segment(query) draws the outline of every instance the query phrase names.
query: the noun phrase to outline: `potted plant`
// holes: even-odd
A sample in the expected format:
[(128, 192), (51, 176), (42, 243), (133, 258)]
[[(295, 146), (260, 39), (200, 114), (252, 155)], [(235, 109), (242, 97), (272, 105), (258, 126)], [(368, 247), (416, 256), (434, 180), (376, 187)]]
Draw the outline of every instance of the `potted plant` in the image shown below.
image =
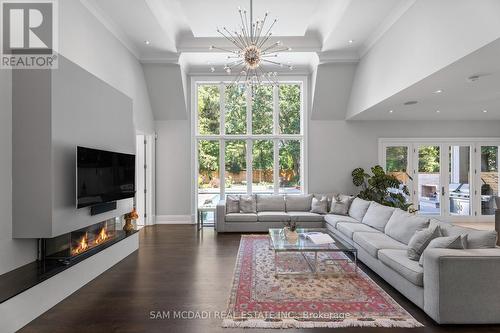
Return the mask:
[(294, 221), (288, 221), (290, 222), (285, 222), (284, 227), (284, 232), (286, 240), (290, 243), (296, 243), (298, 239), (299, 236), (297, 232), (297, 223)]
[[(394, 176), (386, 173), (381, 166), (377, 165), (371, 168), (372, 175), (366, 173), (363, 168), (358, 168), (352, 171), (352, 176), (354, 185), (362, 188), (361, 192), (358, 195), (359, 198), (370, 201), (374, 201), (383, 205), (402, 209), (411, 213), (417, 212), (407, 200), (407, 198), (410, 194), (407, 186)], [(411, 181), (413, 179), (409, 176), (408, 176)]]
[(130, 233), (135, 230), (135, 228), (132, 222), (134, 220), (138, 219), (139, 217), (138, 212), (137, 214), (136, 208), (133, 208), (133, 210), (131, 212), (124, 215), (125, 223), (123, 229), (126, 233)]

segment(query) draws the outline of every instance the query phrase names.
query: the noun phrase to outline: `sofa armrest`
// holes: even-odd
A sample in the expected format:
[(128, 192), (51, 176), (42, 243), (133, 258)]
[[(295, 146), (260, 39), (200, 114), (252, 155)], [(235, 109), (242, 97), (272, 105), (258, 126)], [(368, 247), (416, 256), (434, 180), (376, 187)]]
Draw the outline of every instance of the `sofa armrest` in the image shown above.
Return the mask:
[(216, 207), (215, 218), (215, 226), (216, 232), (224, 232), (225, 230), (225, 220), (226, 208), (226, 204), (225, 200), (220, 200), (217, 205)]
[(427, 314), (440, 324), (483, 324), (500, 323), (499, 311), (500, 307), (500, 249), (495, 247), (490, 249), (469, 249), (463, 250), (441, 249), (429, 249), (424, 252), (424, 309)]

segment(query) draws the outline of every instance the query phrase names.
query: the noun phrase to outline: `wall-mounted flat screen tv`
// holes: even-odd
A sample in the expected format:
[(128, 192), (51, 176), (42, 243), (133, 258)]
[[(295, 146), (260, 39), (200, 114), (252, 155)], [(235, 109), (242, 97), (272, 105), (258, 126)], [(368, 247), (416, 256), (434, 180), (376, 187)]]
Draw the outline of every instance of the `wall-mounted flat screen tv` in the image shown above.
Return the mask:
[(134, 197), (135, 193), (135, 155), (94, 149), (77, 146), (77, 175), (76, 179), (77, 191), (77, 208), (81, 208), (128, 198)]

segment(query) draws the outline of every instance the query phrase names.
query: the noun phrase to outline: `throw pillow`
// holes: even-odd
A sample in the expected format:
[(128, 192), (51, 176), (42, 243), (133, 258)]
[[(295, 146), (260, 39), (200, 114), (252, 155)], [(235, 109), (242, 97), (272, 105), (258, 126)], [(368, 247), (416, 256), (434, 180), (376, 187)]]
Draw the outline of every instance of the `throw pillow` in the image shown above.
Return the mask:
[(284, 195), (264, 195), (266, 194), (261, 195), (259, 194), (256, 198), (257, 207), (257, 211), (261, 212), (266, 211), (279, 211), (284, 212), (286, 209), (285, 204), (285, 200)]
[(414, 215), (404, 211), (400, 209), (396, 209), (390, 218), (386, 225), (384, 230), (385, 234), (396, 240), (405, 244), (408, 244), (413, 235), (418, 231), (422, 230), (428, 227), (429, 223), (429, 218)]
[(241, 195), (240, 198), (239, 202), (240, 210), (241, 213), (257, 213), (256, 209), (257, 205), (256, 204), (256, 200), (254, 195)]
[(313, 197), (311, 207), (311, 213), (324, 214), (328, 213), (327, 212), (328, 205), (328, 201), (326, 196), (324, 196), (320, 199)]
[(408, 258), (415, 261), (419, 260), (422, 254), (425, 249), (433, 239), (437, 238), (442, 236), (439, 226), (436, 225), (420, 231), (417, 231), (410, 240), (408, 244), (407, 255), (408, 253)]
[(382, 205), (375, 202), (371, 202), (361, 222), (374, 228), (382, 232), (384, 232), (385, 227), (394, 212), (395, 208)]
[(345, 195), (337, 194), (333, 196), (330, 211), (331, 214), (341, 215), (346, 216), (348, 213), (350, 205), (353, 199), (353, 198), (350, 197)]
[(349, 214), (349, 216), (361, 222), (367, 211), (371, 203), (372, 202), (368, 201), (358, 198), (355, 198), (352, 202), (350, 206), (348, 214)]
[(431, 225), (435, 224), (439, 225), (442, 231), (443, 236), (448, 236), (467, 235), (467, 242), (465, 248), (471, 249), (490, 248), (495, 248), (496, 246), (497, 234), (495, 230), (478, 230), (469, 228), (461, 227), (444, 222), (433, 219), (431, 221)]
[(313, 196), (314, 195), (311, 194), (307, 195), (287, 195), (285, 198), (286, 211), (298, 211), (309, 212), (311, 209), (311, 204)]
[[(459, 236), (439, 237), (432, 240), (424, 251), (431, 248), (436, 248), (457, 249), (464, 249), (464, 237), (465, 239), (467, 235), (463, 236), (457, 235)], [(423, 266), (424, 262), (424, 256), (423, 254), (420, 258), (419, 263), (420, 266)]]
[(240, 212), (239, 197), (234, 195), (228, 195), (226, 198), (226, 212), (227, 214), (232, 213), (238, 213)]

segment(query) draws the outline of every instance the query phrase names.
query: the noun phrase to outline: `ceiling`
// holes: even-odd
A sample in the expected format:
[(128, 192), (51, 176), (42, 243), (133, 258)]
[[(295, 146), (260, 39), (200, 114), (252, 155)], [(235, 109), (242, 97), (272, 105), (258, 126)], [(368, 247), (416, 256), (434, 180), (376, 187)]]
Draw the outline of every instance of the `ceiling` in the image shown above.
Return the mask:
[[(194, 53), (198, 55), (185, 57), (194, 61), (221, 65), (226, 61), (224, 56), (209, 56), (207, 52), (210, 45), (227, 45), (224, 39), (217, 34), (216, 28), (226, 26), (230, 29), (235, 29), (239, 23), (238, 7), (249, 10), (249, 0), (212, 0), (208, 1), (192, 0), (81, 0), (142, 62), (175, 62), (181, 54)], [(262, 18), (265, 12), (269, 12), (269, 19), (279, 19), (272, 31), (274, 36), (292, 49), (293, 53), (304, 52), (315, 53), (322, 59), (324, 54), (329, 59), (357, 61), (373, 44), (416, 0), (254, 0), (254, 18)], [(295, 66), (306, 67), (311, 65), (311, 56), (296, 56), (291, 55), (288, 60)]]
[[(500, 56), (500, 38), (415, 84), (357, 115), (352, 119), (359, 120), (476, 120), (480, 119), (485, 120), (500, 119)], [(467, 78), (476, 75), (480, 77), (475, 82)], [(417, 104), (409, 105), (403, 105), (409, 101), (417, 101)]]

